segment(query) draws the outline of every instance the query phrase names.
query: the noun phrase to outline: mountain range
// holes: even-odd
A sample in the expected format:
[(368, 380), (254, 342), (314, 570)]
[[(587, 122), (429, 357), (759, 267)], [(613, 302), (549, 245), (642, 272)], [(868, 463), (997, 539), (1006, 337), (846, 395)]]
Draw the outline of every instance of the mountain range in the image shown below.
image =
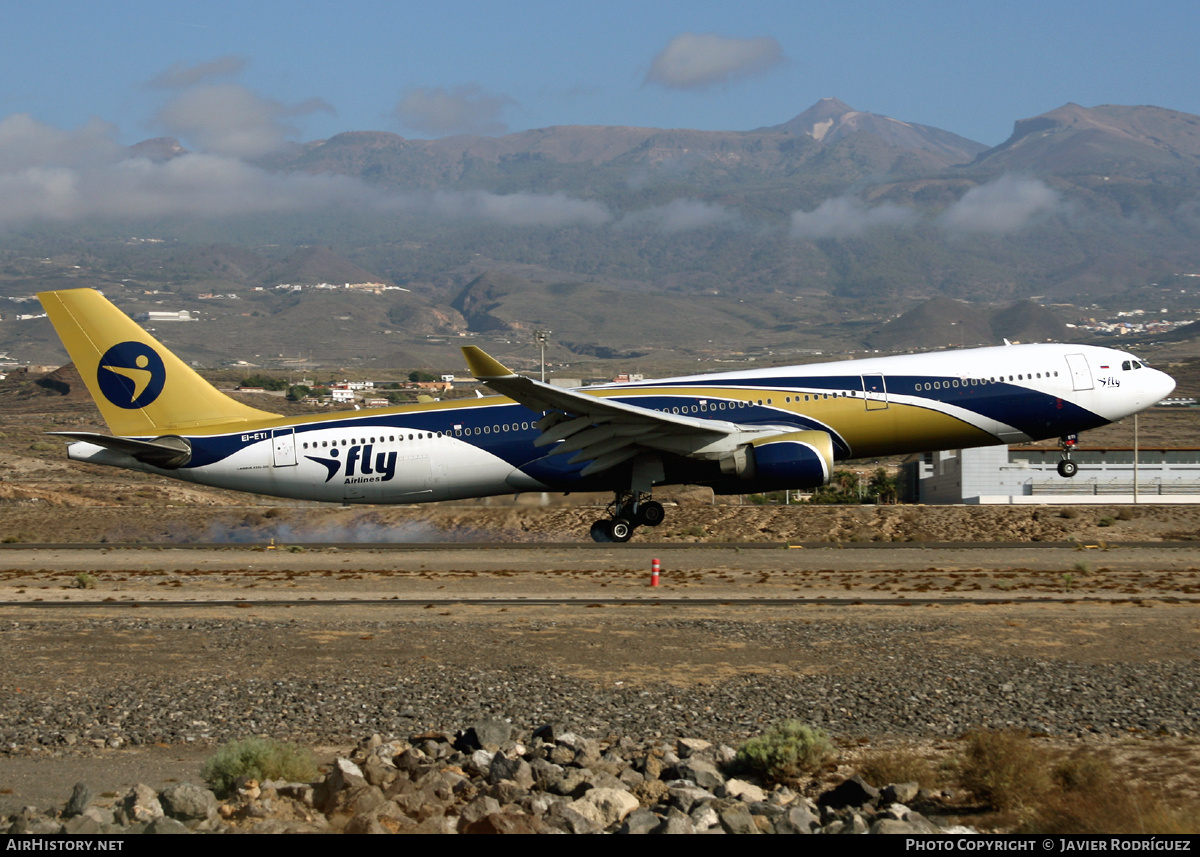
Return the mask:
[[(843, 160), (861, 175), (935, 169), (967, 162), (985, 150), (986, 146), (942, 130), (853, 110), (838, 99), (824, 99), (784, 124), (742, 132), (603, 126), (555, 126), (496, 137), (458, 136), (433, 140), (410, 140), (385, 132), (349, 132), (282, 151), (259, 162), (271, 169), (352, 175), (382, 185), (407, 188), (481, 187), (506, 175), (532, 175), (546, 183), (589, 183), (577, 168), (623, 171), (670, 166), (685, 173), (706, 165), (712, 180), (732, 180), (745, 172), (790, 177), (802, 172), (821, 174), (835, 161)], [(178, 145), (169, 139), (159, 142), (160, 146)], [(590, 182), (595, 188), (605, 184), (599, 180)]]
[[(396, 338), (370, 360), (420, 359), (429, 337), (468, 334), (523, 337), (533, 326), (553, 327), (572, 355), (644, 354), (647, 336), (661, 347), (700, 339), (729, 346), (760, 331), (767, 347), (918, 347), (913, 337), (878, 325), (934, 298), (982, 304), (973, 326), (982, 341), (1004, 335), (991, 317), (1004, 306), (1027, 307), (1031, 296), (1063, 303), (1200, 309), (1189, 275), (1200, 270), (1200, 117), (1158, 107), (1072, 104), (1015, 123), (1011, 138), (992, 148), (941, 129), (853, 109), (837, 99), (823, 99), (788, 121), (741, 132), (598, 126), (556, 126), (500, 136), (411, 140), (386, 132), (358, 131), (287, 147), (247, 164), (261, 176), (336, 178), (342, 203), (239, 215), (114, 218), (9, 232), (0, 237), (0, 297), (74, 282), (127, 288), (134, 304), (161, 301), (132, 294), (161, 288), (185, 304), (201, 293), (269, 289), (255, 297), (252, 313), (234, 312), (265, 348), (285, 352), (297, 326), (337, 311), (330, 294), (270, 292), (277, 283), (380, 282), (408, 290), (354, 298), (346, 315)], [(157, 137), (131, 147), (130, 155), (163, 166), (190, 154), (177, 140)], [(912, 316), (905, 323), (920, 333), (929, 323)], [(1049, 335), (1055, 323), (1024, 321)], [(646, 315), (676, 322), (654, 328)], [(0, 347), (21, 341), (4, 332)]]

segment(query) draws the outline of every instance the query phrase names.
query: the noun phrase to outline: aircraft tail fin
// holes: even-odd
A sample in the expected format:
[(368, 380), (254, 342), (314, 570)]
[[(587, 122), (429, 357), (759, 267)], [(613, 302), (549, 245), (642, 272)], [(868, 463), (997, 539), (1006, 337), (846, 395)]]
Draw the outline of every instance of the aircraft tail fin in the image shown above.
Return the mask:
[(209, 426), (255, 422), (271, 419), (279, 415), (245, 406), (217, 390), (98, 292), (89, 288), (39, 293), (41, 303), (113, 434), (124, 436), (160, 435)]

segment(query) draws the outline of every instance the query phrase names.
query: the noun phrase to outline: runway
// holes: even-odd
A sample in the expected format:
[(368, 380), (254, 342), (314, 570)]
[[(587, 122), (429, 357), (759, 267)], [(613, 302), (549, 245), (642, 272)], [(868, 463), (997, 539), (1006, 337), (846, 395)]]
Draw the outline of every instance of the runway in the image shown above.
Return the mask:
[[(472, 603), (498, 605), (609, 604), (753, 605), (960, 604), (1127, 602), (1147, 599), (1176, 603), (1200, 602), (1200, 546), (1190, 543), (1084, 544), (1012, 544), (890, 547), (786, 546), (486, 544), (356, 545), (6, 546), (0, 553), (0, 608), (139, 605), (163, 608), (205, 604), (211, 607), (343, 605), (417, 606)], [(658, 586), (651, 586), (651, 569), (657, 559), (661, 572)]]

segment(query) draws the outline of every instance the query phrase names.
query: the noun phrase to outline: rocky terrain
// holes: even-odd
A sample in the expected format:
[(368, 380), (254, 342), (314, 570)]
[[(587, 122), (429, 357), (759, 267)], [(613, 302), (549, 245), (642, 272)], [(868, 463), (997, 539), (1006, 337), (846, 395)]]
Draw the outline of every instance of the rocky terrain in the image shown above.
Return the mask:
[(7, 833), (103, 834), (217, 832), (292, 833), (566, 833), (685, 834), (707, 832), (743, 834), (879, 833), (888, 834), (972, 833), (974, 829), (929, 820), (906, 804), (917, 804), (944, 812), (946, 794), (910, 782), (877, 789), (856, 776), (820, 793), (815, 800), (784, 785), (768, 785), (738, 764), (735, 749), (698, 739), (639, 743), (628, 738), (596, 740), (553, 726), (543, 726), (530, 737), (521, 735), (507, 722), (483, 719), (454, 734), (428, 732), (389, 742), (376, 735), (361, 742), (351, 756), (336, 758), (325, 777), (312, 783), (242, 779), (229, 799), (219, 803), (212, 791), (185, 782), (157, 791), (140, 783), (115, 800), (97, 802), (87, 784), (79, 783), (61, 813), (26, 810), (9, 816)]

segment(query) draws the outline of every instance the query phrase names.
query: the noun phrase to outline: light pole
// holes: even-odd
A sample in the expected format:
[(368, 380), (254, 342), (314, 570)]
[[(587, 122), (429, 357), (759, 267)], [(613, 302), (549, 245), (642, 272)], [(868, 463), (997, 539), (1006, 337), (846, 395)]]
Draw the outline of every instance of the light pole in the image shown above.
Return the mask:
[(541, 380), (544, 384), (546, 379), (545, 362), (545, 350), (548, 339), (553, 331), (546, 329), (539, 329), (534, 331), (534, 336), (539, 348), (540, 354)]
[[(1134, 432), (1133, 439), (1133, 501), (1136, 505), (1140, 502), (1139, 495), (1139, 451), (1138, 414), (1134, 414), (1133, 425)], [(1160, 485), (1162, 480), (1160, 476)]]

